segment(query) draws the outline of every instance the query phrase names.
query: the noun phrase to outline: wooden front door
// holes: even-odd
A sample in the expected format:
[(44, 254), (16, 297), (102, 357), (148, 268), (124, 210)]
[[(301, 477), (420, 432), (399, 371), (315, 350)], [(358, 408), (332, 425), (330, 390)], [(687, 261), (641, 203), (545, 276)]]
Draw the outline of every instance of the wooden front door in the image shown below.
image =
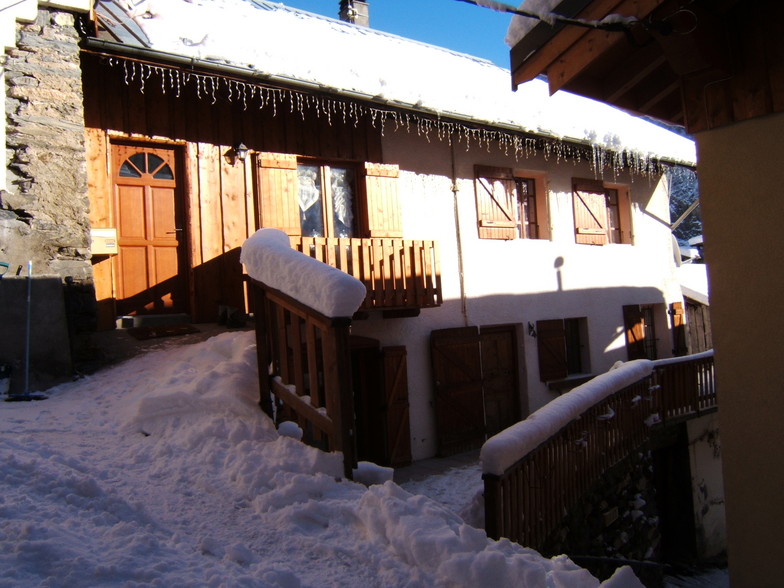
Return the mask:
[(518, 421), (520, 416), (516, 332), (513, 325), (491, 327), (470, 327), (438, 330), (431, 332), (431, 353), (433, 368), (438, 449), (440, 455), (448, 455), (477, 448), (489, 437)]
[(177, 181), (176, 149), (172, 148), (131, 145), (112, 145), (114, 200), (118, 233), (118, 254), (116, 260), (116, 287), (117, 311), (119, 315), (187, 312), (187, 288), (184, 250), (184, 213)]

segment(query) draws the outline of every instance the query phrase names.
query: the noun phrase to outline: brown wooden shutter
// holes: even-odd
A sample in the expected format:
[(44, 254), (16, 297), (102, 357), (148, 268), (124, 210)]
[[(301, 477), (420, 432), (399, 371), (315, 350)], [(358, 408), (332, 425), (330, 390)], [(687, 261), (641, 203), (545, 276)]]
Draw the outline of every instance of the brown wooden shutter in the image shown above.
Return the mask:
[(435, 406), (438, 443), (438, 451), (440, 455), (449, 455), (477, 448), (484, 442), (485, 433), (479, 334), (477, 327), (458, 328), (438, 330), (431, 332), (431, 349), (435, 394)]
[(537, 321), (536, 326), (539, 364), (540, 380), (544, 382), (564, 379), (568, 374), (568, 368), (566, 348), (566, 334), (563, 319)]
[(608, 243), (608, 236), (607, 232), (608, 224), (606, 194), (603, 186), (600, 181), (585, 179), (574, 179), (573, 184), (573, 204), (576, 242), (582, 244), (603, 245)]
[(670, 304), (670, 310), (673, 341), (673, 355), (676, 356), (688, 355), (686, 332), (685, 310), (682, 302), (675, 302)]
[(298, 193), (297, 160), (295, 155), (262, 152), (256, 155), (257, 180), (256, 185), (260, 216), (259, 223), (260, 227), (271, 227), (280, 229), (292, 236), (297, 236), (301, 235)]
[(514, 176), (511, 169), (476, 165), (475, 170), (475, 188), (479, 237), (483, 239), (515, 239), (518, 235), (517, 212), (517, 200)]
[(405, 346), (397, 346), (382, 348), (386, 412), (388, 458), (391, 466), (398, 467), (409, 464), (412, 462), (407, 377), (407, 355)]
[(644, 337), (644, 317), (639, 305), (625, 305), (623, 308), (623, 315), (626, 338), (627, 353), (629, 360), (640, 359), (646, 359), (646, 355)]
[(363, 172), (365, 197), (359, 208), (366, 233), (368, 237), (402, 238), (403, 234), (402, 221), (398, 191), (399, 166), (389, 164), (365, 163)]

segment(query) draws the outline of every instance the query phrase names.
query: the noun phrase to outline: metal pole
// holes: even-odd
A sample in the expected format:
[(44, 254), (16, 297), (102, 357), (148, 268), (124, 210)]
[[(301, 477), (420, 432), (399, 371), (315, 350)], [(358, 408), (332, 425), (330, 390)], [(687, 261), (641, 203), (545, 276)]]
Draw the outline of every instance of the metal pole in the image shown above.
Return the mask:
[(31, 307), (32, 261), (30, 260), (27, 265), (27, 289), (26, 300), (27, 308), (25, 338), (24, 365), (24, 395), (29, 396), (29, 373), (30, 351), (31, 312)]

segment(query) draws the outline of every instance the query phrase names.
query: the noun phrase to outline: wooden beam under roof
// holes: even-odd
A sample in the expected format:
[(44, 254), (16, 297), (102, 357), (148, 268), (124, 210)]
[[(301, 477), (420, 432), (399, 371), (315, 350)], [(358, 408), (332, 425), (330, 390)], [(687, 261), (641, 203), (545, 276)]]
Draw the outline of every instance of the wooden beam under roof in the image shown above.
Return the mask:
[[(633, 52), (637, 50), (626, 35), (620, 32), (602, 30), (598, 29), (578, 29), (582, 32), (580, 38), (564, 51), (558, 59), (547, 68), (547, 74), (551, 93), (565, 87), (571, 81), (582, 73), (597, 59), (620, 44), (627, 46), (629, 51)], [(641, 18), (651, 13), (658, 5), (661, 0), (624, 0), (615, 6), (612, 12), (625, 16), (637, 16)]]

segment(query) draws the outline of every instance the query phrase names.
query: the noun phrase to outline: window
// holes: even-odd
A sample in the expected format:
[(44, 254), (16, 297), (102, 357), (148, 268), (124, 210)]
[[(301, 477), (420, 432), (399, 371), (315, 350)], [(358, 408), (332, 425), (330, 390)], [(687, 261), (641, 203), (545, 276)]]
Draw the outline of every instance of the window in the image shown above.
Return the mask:
[(371, 163), (329, 163), (300, 158), (293, 154), (261, 152), (254, 154), (256, 173), (256, 192), (258, 200), (259, 226), (279, 228), (292, 236), (325, 237), (368, 237), (401, 238), (403, 234), (397, 183), (399, 172), (398, 165)]
[(547, 238), (549, 233), (546, 223), (546, 206), (543, 176), (504, 168), (477, 165), (475, 169), (475, 184), (479, 237), (485, 239), (534, 239)]
[(335, 167), (327, 165), (299, 164), (297, 168), (298, 186), (298, 203), (300, 211), (300, 227), (302, 236), (325, 237), (354, 237), (355, 171), (350, 167)]
[(573, 179), (573, 202), (576, 243), (598, 245), (627, 243), (632, 243), (631, 222), (631, 207), (627, 188), (622, 186), (606, 185), (597, 180), (583, 179)]
[(658, 358), (656, 333), (655, 328), (655, 306), (661, 306), (660, 313), (664, 312), (663, 305), (625, 305), (623, 309), (623, 315), (628, 359), (647, 359), (654, 360)]
[(540, 377), (540, 381), (547, 382), (563, 379), (575, 374), (584, 374), (590, 371), (588, 358), (587, 339), (587, 319), (583, 317), (537, 321), (536, 328)]
[(160, 157), (154, 153), (146, 152), (137, 152), (124, 161), (119, 170), (118, 175), (123, 178), (142, 178), (143, 175), (151, 175), (154, 179), (169, 180), (174, 180), (174, 175), (170, 166)]

